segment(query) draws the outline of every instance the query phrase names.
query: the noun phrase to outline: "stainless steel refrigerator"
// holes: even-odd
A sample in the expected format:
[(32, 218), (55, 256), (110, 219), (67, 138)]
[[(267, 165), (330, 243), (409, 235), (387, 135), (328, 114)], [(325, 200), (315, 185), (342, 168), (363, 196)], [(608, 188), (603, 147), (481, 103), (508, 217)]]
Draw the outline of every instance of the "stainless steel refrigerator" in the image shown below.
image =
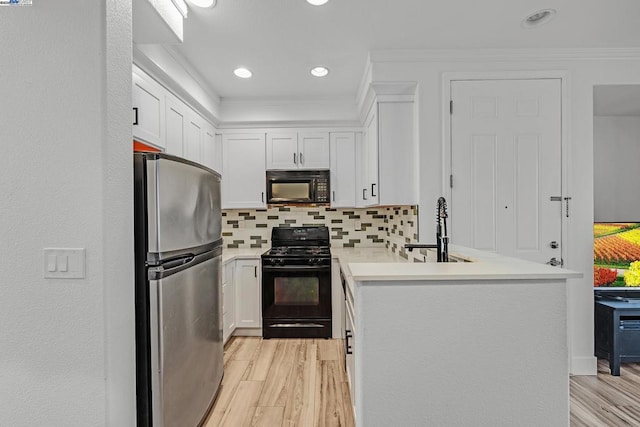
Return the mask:
[(221, 230), (220, 175), (202, 165), (180, 158), (160, 153), (134, 153), (135, 190), (134, 195), (136, 276), (135, 280), (137, 391), (137, 410), (138, 426), (171, 427), (195, 427), (202, 422), (214, 400), (223, 375), (223, 358), (221, 268), (222, 241)]

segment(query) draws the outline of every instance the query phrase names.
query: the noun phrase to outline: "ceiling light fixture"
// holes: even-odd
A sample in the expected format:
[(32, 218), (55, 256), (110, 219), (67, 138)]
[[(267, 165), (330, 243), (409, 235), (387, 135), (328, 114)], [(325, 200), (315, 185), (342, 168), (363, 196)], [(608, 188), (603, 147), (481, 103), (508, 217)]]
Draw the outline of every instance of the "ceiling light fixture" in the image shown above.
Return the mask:
[(328, 75), (329, 71), (329, 69), (325, 67), (321, 66), (316, 66), (310, 70), (310, 72), (313, 76), (318, 77), (324, 77)]
[(203, 8), (207, 8), (214, 7), (216, 4), (216, 0), (189, 0), (192, 5)]
[(234, 74), (238, 77), (246, 79), (252, 77), (252, 72), (248, 69), (244, 67), (239, 67), (234, 70)]
[(553, 9), (543, 9), (530, 14), (522, 21), (522, 26), (525, 28), (529, 28), (538, 27), (549, 22), (553, 18), (557, 11)]
[(305, 0), (310, 4), (316, 6), (324, 5), (324, 4), (328, 2), (328, 0)]

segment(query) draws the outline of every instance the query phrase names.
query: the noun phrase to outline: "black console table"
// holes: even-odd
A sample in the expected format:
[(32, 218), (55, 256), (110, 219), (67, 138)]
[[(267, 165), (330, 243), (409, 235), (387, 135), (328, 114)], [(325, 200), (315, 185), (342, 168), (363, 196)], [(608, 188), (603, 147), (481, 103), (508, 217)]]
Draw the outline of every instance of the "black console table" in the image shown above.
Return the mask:
[(594, 314), (595, 356), (609, 360), (611, 375), (620, 376), (620, 364), (627, 362), (640, 362), (640, 299), (629, 299), (623, 298), (613, 299), (596, 297)]

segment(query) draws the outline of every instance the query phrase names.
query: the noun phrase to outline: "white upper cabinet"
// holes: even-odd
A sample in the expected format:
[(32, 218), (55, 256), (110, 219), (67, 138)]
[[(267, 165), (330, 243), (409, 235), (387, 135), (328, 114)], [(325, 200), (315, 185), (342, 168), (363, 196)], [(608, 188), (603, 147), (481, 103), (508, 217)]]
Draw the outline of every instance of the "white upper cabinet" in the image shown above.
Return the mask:
[(356, 170), (355, 166), (356, 162), (355, 152), (356, 142), (356, 134), (353, 132), (338, 132), (330, 134), (330, 151), (331, 155), (330, 174), (331, 202), (331, 207), (352, 207), (356, 206)]
[(187, 122), (186, 137), (186, 141), (184, 147), (184, 157), (189, 160), (199, 163), (202, 163), (202, 145), (204, 128), (204, 121), (194, 112), (192, 110)]
[(210, 123), (205, 123), (203, 131), (202, 152), (202, 164), (219, 173), (222, 173), (222, 154), (221, 139), (215, 133), (215, 129)]
[[(362, 169), (364, 174), (363, 179), (364, 186), (362, 190), (362, 197), (364, 201), (364, 206), (368, 206), (377, 205), (379, 201), (378, 197), (379, 193), (378, 176), (378, 148), (379, 144), (378, 137), (378, 104), (374, 103), (365, 121), (364, 132), (365, 138), (363, 146), (363, 161), (366, 165)], [(402, 165), (397, 166), (402, 167)]]
[(225, 134), (222, 141), (223, 157), (222, 202), (222, 208), (266, 208), (265, 138), (265, 134)]
[(166, 153), (182, 157), (184, 156), (185, 131), (188, 119), (189, 109), (184, 103), (171, 94), (167, 94), (166, 99)]
[(165, 135), (164, 131), (165, 123), (165, 89), (151, 78), (134, 67), (132, 78), (133, 138), (135, 139), (150, 144), (162, 149), (165, 149)]
[(329, 169), (330, 165), (330, 149), (329, 134), (325, 132), (298, 132), (298, 149), (299, 153), (298, 160), (298, 167), (304, 169)]
[(294, 169), (298, 168), (298, 134), (295, 132), (291, 132), (287, 133), (268, 133), (266, 138), (267, 169)]
[(329, 132), (287, 132), (285, 133), (268, 133), (266, 145), (267, 165), (267, 169), (329, 169), (330, 165), (330, 155)]
[(357, 206), (387, 205), (410, 205), (417, 204), (417, 148), (414, 133), (414, 105), (412, 101), (398, 101), (394, 102), (374, 102), (365, 120), (362, 146), (358, 153), (359, 178), (360, 186), (357, 195)]

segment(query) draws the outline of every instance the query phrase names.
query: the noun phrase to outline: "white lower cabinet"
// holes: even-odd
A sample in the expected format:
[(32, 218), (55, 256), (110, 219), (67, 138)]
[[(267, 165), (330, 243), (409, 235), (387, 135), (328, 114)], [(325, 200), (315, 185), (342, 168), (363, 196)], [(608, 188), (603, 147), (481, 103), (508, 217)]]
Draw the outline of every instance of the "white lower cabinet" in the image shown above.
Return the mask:
[(356, 417), (355, 404), (356, 377), (355, 368), (355, 352), (357, 335), (356, 332), (356, 326), (354, 320), (353, 300), (350, 296), (349, 292), (347, 292), (345, 308), (345, 364), (346, 372), (349, 384), (350, 393), (354, 414), (354, 418)]
[(236, 261), (229, 261), (224, 265), (223, 270), (222, 290), (223, 298), (223, 342), (226, 343), (236, 328), (235, 310), (236, 298), (236, 288), (234, 278), (234, 276)]
[(261, 308), (261, 272), (260, 261), (256, 259), (240, 259), (236, 261), (235, 275), (236, 297), (236, 328), (260, 328), (262, 325)]

